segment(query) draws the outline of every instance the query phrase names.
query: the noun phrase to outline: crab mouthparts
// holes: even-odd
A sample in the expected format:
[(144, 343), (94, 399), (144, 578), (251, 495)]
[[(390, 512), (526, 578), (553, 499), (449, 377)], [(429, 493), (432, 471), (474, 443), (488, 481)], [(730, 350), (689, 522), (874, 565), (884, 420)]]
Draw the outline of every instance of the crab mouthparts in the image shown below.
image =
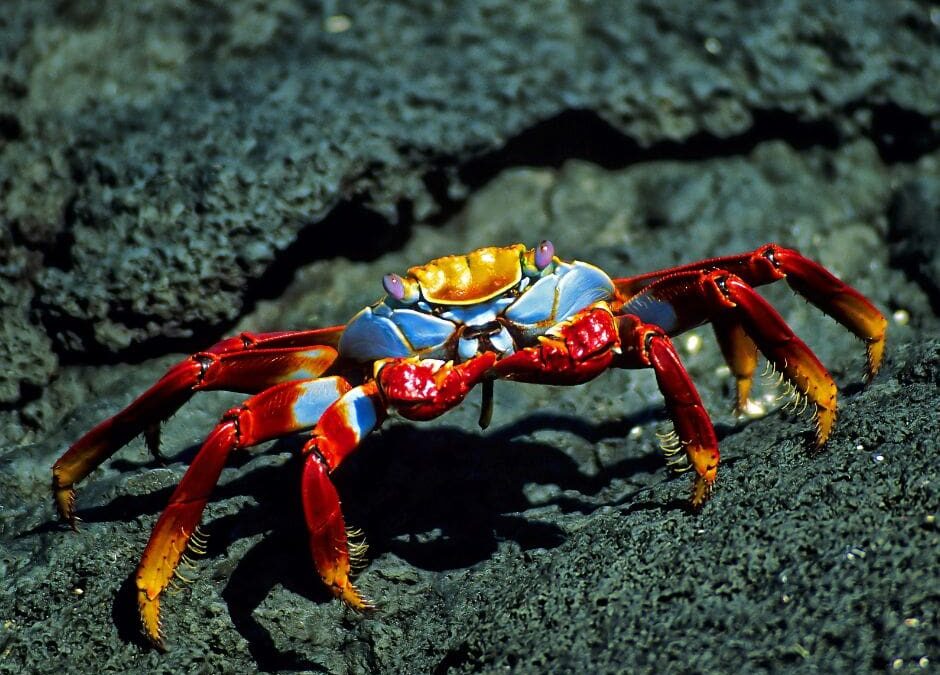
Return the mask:
[(462, 332), (462, 337), (469, 339), (475, 339), (486, 336), (486, 337), (494, 335), (500, 332), (502, 327), (499, 322), (494, 320), (480, 325), (467, 325)]

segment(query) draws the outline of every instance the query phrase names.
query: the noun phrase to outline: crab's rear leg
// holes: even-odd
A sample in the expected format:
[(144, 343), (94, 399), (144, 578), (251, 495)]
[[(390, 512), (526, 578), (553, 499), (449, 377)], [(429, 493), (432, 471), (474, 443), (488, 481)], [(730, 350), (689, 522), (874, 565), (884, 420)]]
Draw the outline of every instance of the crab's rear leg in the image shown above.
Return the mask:
[(161, 594), (177, 572), (177, 568), (188, 546), (214, 486), (231, 451), (237, 448), (245, 448), (282, 436), (313, 427), (326, 409), (352, 387), (343, 379), (336, 376), (318, 379), (283, 383), (274, 386), (248, 399), (240, 406), (229, 411), (207, 438), (172, 495), (167, 506), (156, 523), (137, 570), (138, 605), (145, 633), (154, 644), (162, 648), (162, 637), (159, 618)]
[(737, 415), (744, 415), (748, 410), (753, 379), (758, 359), (758, 348), (740, 323), (726, 316), (716, 316), (712, 321), (712, 326), (718, 343), (725, 360), (736, 381), (736, 394), (734, 410)]
[(823, 267), (794, 250), (770, 244), (755, 252), (752, 264), (758, 266), (760, 257), (767, 260), (781, 273), (785, 275), (788, 284), (798, 293), (838, 321), (866, 343), (866, 376), (869, 381), (878, 373), (883, 360), (887, 320), (871, 302), (852, 287), (844, 283)]
[(328, 343), (335, 342), (337, 329), (330, 329), (254, 335), (246, 334), (220, 342), (208, 350), (194, 355), (172, 367), (163, 377), (120, 412), (98, 424), (72, 445), (54, 464), (52, 482), (55, 501), (60, 516), (74, 527), (74, 486), (104, 461), (139, 434), (146, 433), (150, 449), (157, 454), (158, 425), (200, 390), (227, 390), (253, 394), (279, 382), (317, 377), (325, 372), (337, 357), (336, 349)]
[(837, 405), (837, 387), (828, 371), (804, 342), (796, 336), (776, 310), (742, 279), (722, 269), (701, 274), (699, 284), (705, 303), (713, 317), (738, 323), (766, 357), (792, 386), (795, 394), (813, 404), (816, 424), (815, 443), (817, 447), (823, 445), (829, 436), (836, 417)]
[[(771, 243), (747, 253), (712, 258), (676, 267), (627, 278), (614, 279), (618, 297), (624, 313), (631, 312), (630, 306), (642, 302), (644, 297), (660, 295), (660, 302), (681, 301), (676, 290), (685, 279), (693, 278), (697, 272), (723, 270), (738, 277), (752, 288), (785, 279), (791, 288), (848, 329), (866, 344), (866, 379), (870, 381), (879, 370), (883, 359), (887, 321), (881, 312), (866, 298), (851, 286), (843, 282), (819, 264), (805, 257), (797, 251)], [(653, 291), (654, 285), (659, 287), (658, 293)]]
[[(672, 336), (707, 321), (718, 322), (717, 334), (732, 347), (729, 364), (740, 381), (753, 372), (753, 358), (750, 345), (742, 339), (734, 343), (742, 330), (788, 383), (792, 394), (807, 405), (811, 403), (816, 422), (816, 445), (821, 446), (828, 438), (836, 418), (837, 390), (832, 377), (805, 343), (797, 337), (773, 307), (754, 290), (751, 283), (756, 274), (743, 263), (748, 261), (767, 274), (764, 282), (773, 280), (772, 273), (782, 277), (767, 257), (760, 255), (761, 264), (747, 258), (732, 258), (728, 267), (748, 274), (752, 278), (745, 278), (727, 269), (687, 269), (659, 278), (622, 305), (622, 312), (635, 314), (660, 326)], [(865, 322), (871, 346), (883, 344), (884, 334), (878, 332), (880, 313), (854, 291), (850, 294), (845, 290), (833, 293), (845, 294), (847, 306), (871, 309), (859, 312), (867, 318), (854, 326), (861, 332)], [(760, 250), (780, 252), (769, 246)], [(877, 369), (878, 360), (870, 367)], [(744, 365), (734, 363), (738, 358)], [(845, 315), (840, 320), (850, 321)]]

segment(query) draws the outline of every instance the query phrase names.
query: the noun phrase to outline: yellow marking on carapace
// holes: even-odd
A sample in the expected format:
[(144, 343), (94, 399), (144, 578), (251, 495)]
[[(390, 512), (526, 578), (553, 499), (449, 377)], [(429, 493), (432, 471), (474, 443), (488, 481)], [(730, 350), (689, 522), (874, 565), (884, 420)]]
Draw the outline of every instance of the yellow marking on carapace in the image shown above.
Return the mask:
[(431, 261), (424, 265), (411, 267), (407, 274), (417, 280), (425, 299), (432, 303), (456, 305), (465, 305), (486, 301), (508, 290), (520, 282), (522, 278), (522, 261), (527, 248), (522, 244), (515, 244), (503, 247), (488, 247), (479, 249), (467, 254), (442, 257)]

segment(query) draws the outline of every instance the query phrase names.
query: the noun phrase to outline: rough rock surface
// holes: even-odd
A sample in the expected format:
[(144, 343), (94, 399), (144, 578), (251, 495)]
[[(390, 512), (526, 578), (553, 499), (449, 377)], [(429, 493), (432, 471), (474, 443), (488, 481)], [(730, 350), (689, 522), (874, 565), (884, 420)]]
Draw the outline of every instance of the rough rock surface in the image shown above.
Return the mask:
[[(750, 671), (922, 671), (940, 663), (937, 405), (940, 367), (936, 238), (940, 181), (939, 11), (924, 2), (854, 3), (824, 10), (809, 2), (715, 3), (693, 10), (685, 3), (385, 3), (312, 11), (301, 3), (13, 3), (0, 25), (0, 587), (0, 672), (126, 671), (523, 672), (727, 672), (746, 663)], [(824, 452), (807, 452), (807, 422), (780, 412), (742, 423), (727, 414), (732, 384), (706, 328), (679, 339), (684, 359), (717, 423), (724, 458), (718, 493), (700, 515), (688, 512), (686, 479), (668, 480), (654, 434), (665, 422), (654, 378), (648, 372), (612, 373), (580, 388), (499, 384), (493, 428), (477, 430), (478, 399), (426, 426), (390, 420), (336, 475), (349, 521), (364, 530), (371, 547), (362, 583), (382, 609), (362, 618), (328, 599), (310, 565), (297, 491), (296, 439), (244, 455), (227, 468), (204, 523), (211, 542), (191, 584), (164, 602), (170, 652), (150, 650), (138, 635), (131, 576), (154, 521), (208, 429), (239, 396), (202, 394), (169, 421), (163, 436), (170, 464), (157, 468), (137, 440), (96, 472), (79, 490), (83, 528), (76, 536), (56, 525), (47, 493), (51, 463), (80, 434), (127, 403), (183, 354), (229, 332), (339, 323), (379, 295), (381, 275), (447, 252), (550, 236), (560, 255), (593, 261), (614, 274), (630, 274), (778, 240), (800, 248), (870, 296), (891, 318), (886, 369), (867, 389), (860, 386), (861, 345), (782, 286), (764, 292), (842, 384), (840, 422)]]

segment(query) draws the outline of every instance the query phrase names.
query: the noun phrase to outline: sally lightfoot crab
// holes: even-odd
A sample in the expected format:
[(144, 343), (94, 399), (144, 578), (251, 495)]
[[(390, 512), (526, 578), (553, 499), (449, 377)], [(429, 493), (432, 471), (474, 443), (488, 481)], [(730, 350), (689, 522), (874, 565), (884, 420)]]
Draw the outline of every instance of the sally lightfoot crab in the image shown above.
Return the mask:
[(122, 411), (93, 428), (66, 451), (53, 467), (53, 493), (60, 516), (75, 527), (74, 485), (141, 432), (152, 452), (158, 453), (160, 424), (199, 390), (223, 389), (252, 394), (241, 405), (226, 412), (196, 455), (155, 526), (136, 572), (139, 611), (146, 636), (161, 648), (160, 599), (187, 550), (201, 550), (197, 524), (229, 454), (286, 435), (312, 430), (305, 446), (300, 488), (313, 562), (329, 591), (357, 610), (372, 607), (351, 582), (351, 564), (364, 547), (350, 542), (337, 493), (329, 477), (367, 434), (379, 426), (391, 410), (411, 420), (431, 420), (459, 404), (476, 384), (483, 388), (481, 427), (489, 423), (495, 379), (570, 385), (587, 382), (609, 368), (652, 368), (675, 431), (664, 449), (673, 468), (693, 470), (692, 505), (699, 508), (710, 496), (719, 464), (718, 444), (711, 422), (670, 338), (709, 322), (736, 382), (738, 409), (745, 407), (759, 354), (763, 354), (815, 418), (815, 445), (826, 443), (836, 417), (836, 384), (818, 359), (753, 287), (782, 280), (865, 342), (867, 351), (866, 375), (870, 380), (881, 366), (887, 321), (871, 302), (816, 263), (787, 248), (770, 243), (748, 253), (711, 259), (632, 277), (613, 278), (589, 263), (557, 259), (550, 241), (530, 249), (521, 244), (482, 248), (465, 255), (446, 256), (383, 278), (385, 297), (356, 314), (348, 324), (320, 329), (242, 335), (224, 340), (180, 362)]

